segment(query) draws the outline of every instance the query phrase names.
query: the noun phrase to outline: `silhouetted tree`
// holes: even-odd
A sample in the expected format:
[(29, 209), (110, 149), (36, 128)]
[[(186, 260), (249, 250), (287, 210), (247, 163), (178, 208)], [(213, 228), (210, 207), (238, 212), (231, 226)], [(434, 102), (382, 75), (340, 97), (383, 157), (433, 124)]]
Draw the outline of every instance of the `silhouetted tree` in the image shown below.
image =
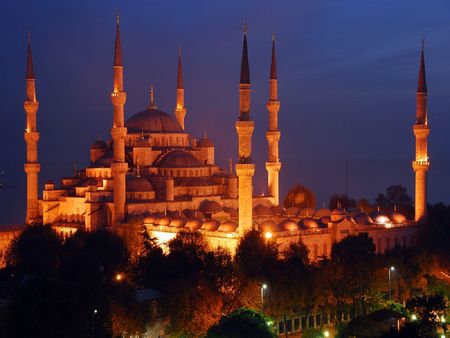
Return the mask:
[(360, 199), (359, 199), (356, 205), (356, 209), (364, 212), (369, 213), (373, 211), (373, 207), (366, 198), (362, 198)]
[(408, 219), (412, 219), (414, 215), (414, 208), (412, 199), (408, 193), (406, 188), (400, 185), (392, 185), (386, 188), (386, 194), (380, 193), (378, 194), (375, 200), (376, 205), (380, 207), (380, 209), (386, 212), (393, 211), (395, 207), (400, 212), (404, 214)]
[(353, 199), (344, 194), (338, 195), (340, 194), (337, 194), (330, 197), (329, 206), (330, 209), (332, 210), (339, 207), (344, 209), (347, 210), (351, 210), (355, 208), (356, 206), (356, 201)]
[(276, 336), (271, 327), (268, 325), (269, 319), (265, 317), (261, 314), (253, 310), (243, 308), (237, 310), (229, 315), (221, 318), (218, 324), (215, 325), (210, 328), (206, 336), (208, 338), (229, 338), (227, 337), (239, 338), (256, 337), (265, 338), (276, 337)]
[(15, 238), (12, 242), (7, 252), (6, 261), (7, 266), (25, 274), (42, 276), (54, 273), (58, 266), (61, 247), (61, 241), (57, 234), (52, 230), (50, 226), (30, 226), (21, 233), (19, 237)]
[(297, 207), (301, 209), (306, 208), (316, 208), (316, 197), (314, 193), (310, 190), (304, 186), (300, 184), (295, 184), (289, 191), (284, 199), (283, 204), (285, 208), (293, 207), (293, 206)]

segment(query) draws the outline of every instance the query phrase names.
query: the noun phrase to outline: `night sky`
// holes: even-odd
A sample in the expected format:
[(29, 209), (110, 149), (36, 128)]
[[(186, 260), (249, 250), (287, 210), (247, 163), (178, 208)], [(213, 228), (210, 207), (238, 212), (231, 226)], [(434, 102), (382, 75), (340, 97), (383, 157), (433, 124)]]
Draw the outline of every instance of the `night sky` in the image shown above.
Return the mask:
[(26, 32), (31, 31), (39, 108), (38, 112), (39, 152), (41, 192), (44, 180), (72, 175), (75, 161), (78, 168), (89, 165), (89, 148), (99, 133), (103, 139), (109, 139), (113, 112), (109, 97), (112, 86), (112, 68), (116, 12), (120, 13), (127, 99), (125, 109), (126, 119), (147, 107), (149, 86), (155, 85), (157, 108), (172, 114), (175, 104), (176, 67), (178, 46), (182, 45), (185, 93), (187, 110), (186, 127), (188, 132), (199, 138), (205, 132), (216, 144), (216, 163), (228, 168), (228, 158), (237, 158), (237, 138), (233, 124), (239, 113), (238, 87), (243, 25), (247, 21), (252, 92), (252, 115), (255, 121), (254, 158), (257, 166), (253, 191), (258, 194), (266, 190), (266, 144), (268, 83), (272, 32), (276, 32), (279, 86), (281, 143), (281, 197), (295, 182), (301, 182), (317, 194), (318, 205), (328, 204), (329, 195), (345, 192), (345, 162), (348, 157), (350, 197), (372, 199), (390, 184), (403, 184), (413, 197), (413, 172), (410, 166), (415, 154), (412, 126), (415, 121), (415, 98), (421, 39), (425, 37), (425, 56), (429, 97), (429, 119), (431, 130), (429, 149), (431, 164), (429, 175), (429, 201), (450, 203), (450, 151), (448, 130), (450, 126), (450, 1), (422, 0), (258, 1), (246, 1), (29, 1), (1, 1), (0, 102), (0, 169), (5, 171), (3, 181), (16, 187), (0, 191), (0, 224), (23, 222), (25, 215), (25, 143), (23, 137), (25, 118), (23, 107), (25, 80)]

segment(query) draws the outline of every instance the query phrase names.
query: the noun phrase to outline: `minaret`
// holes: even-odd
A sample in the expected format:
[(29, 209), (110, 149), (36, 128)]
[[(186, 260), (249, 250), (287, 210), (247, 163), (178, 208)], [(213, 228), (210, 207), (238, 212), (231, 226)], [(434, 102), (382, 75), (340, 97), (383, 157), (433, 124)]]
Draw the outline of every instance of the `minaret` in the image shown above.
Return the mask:
[(178, 64), (177, 79), (176, 98), (176, 102), (175, 115), (177, 120), (183, 129), (185, 129), (185, 125), (184, 121), (186, 113), (186, 109), (184, 105), (184, 91), (182, 71), (181, 46), (179, 49), (178, 56)]
[(278, 128), (278, 114), (280, 106), (280, 102), (277, 97), (278, 85), (276, 64), (275, 43), (275, 38), (273, 34), (272, 41), (272, 55), (269, 84), (269, 100), (266, 106), (269, 113), (269, 127), (266, 136), (268, 143), (268, 160), (266, 163), (266, 168), (268, 175), (268, 192), (270, 196), (273, 196), (275, 205), (279, 205), (279, 173), (281, 169), (281, 163), (279, 159), (279, 148), (280, 132)]
[(125, 160), (125, 138), (127, 134), (127, 130), (124, 124), (124, 107), (126, 100), (126, 94), (123, 87), (123, 72), (122, 53), (120, 39), (119, 20), (119, 16), (116, 17), (116, 36), (115, 41), (114, 68), (114, 83), (113, 90), (111, 94), (111, 99), (114, 112), (113, 125), (111, 132), (113, 143), (113, 162), (111, 165), (113, 180), (114, 198), (113, 225), (116, 225), (123, 221), (125, 215), (126, 193), (126, 183), (125, 176), (128, 170), (128, 164)]
[(430, 133), (430, 129), (428, 124), (427, 107), (427, 89), (425, 73), (424, 52), (424, 47), (422, 42), (421, 56), (420, 61), (418, 82), (418, 86), (416, 94), (416, 122), (413, 127), (416, 144), (416, 154), (415, 161), (412, 162), (412, 166), (415, 173), (415, 220), (418, 221), (426, 216), (427, 200), (427, 174), (430, 164), (427, 146), (427, 139)]
[(253, 210), (252, 199), (253, 183), (252, 181), (255, 169), (255, 165), (252, 162), (251, 154), (252, 150), (252, 136), (254, 129), (254, 122), (250, 116), (250, 99), (251, 89), (247, 45), (247, 29), (245, 25), (244, 30), (243, 48), (239, 89), (240, 103), (240, 115), (235, 125), (238, 136), (238, 145), (239, 157), (236, 166), (236, 173), (238, 177), (238, 193), (239, 215), (239, 232), (241, 236), (253, 228), (252, 212)]
[(30, 224), (37, 222), (39, 217), (38, 186), (38, 174), (40, 171), (40, 165), (38, 162), (38, 149), (37, 145), (40, 135), (37, 130), (36, 121), (36, 114), (39, 107), (39, 103), (36, 98), (35, 78), (33, 66), (31, 44), (30, 35), (28, 35), (27, 66), (26, 64), (26, 98), (24, 102), (24, 109), (26, 113), (26, 128), (24, 136), (27, 146), (27, 159), (24, 166), (24, 170), (27, 176), (27, 209), (25, 223)]

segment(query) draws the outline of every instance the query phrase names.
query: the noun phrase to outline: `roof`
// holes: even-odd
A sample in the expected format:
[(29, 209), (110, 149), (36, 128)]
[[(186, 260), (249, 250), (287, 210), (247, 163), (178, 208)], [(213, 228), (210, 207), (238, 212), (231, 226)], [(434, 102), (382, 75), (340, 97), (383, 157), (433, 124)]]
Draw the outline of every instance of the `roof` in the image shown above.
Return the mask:
[(178, 132), (182, 133), (183, 129), (176, 119), (176, 118), (162, 111), (155, 109), (148, 109), (138, 113), (134, 115), (126, 121), (125, 125), (128, 129), (128, 133), (138, 133), (142, 132), (157, 133), (174, 133)]
[(241, 65), (240, 83), (243, 84), (250, 84), (250, 78), (249, 65), (248, 56), (247, 39), (246, 34), (244, 34), (243, 47)]
[(110, 167), (113, 160), (113, 151), (111, 150), (109, 150), (102, 156), (95, 161), (92, 165), (92, 167), (101, 167), (105, 168)]
[(200, 167), (202, 166), (200, 162), (197, 158), (190, 154), (184, 151), (180, 150), (176, 150), (169, 153), (164, 157), (160, 164), (160, 168), (177, 168), (196, 167)]

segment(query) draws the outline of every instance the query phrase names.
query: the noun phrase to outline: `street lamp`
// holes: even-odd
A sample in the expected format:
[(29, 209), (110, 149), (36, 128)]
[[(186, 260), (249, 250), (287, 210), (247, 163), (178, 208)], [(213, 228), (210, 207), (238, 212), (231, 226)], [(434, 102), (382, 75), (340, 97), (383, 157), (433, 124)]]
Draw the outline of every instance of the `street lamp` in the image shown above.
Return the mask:
[(262, 284), (260, 289), (261, 293), (261, 311), (263, 311), (264, 301), (264, 290), (267, 289), (267, 284), (263, 283), (265, 284)]
[(388, 274), (389, 288), (389, 299), (393, 298), (392, 297), (391, 282), (391, 271), (393, 272), (395, 271), (395, 267), (391, 266), (388, 270)]
[(329, 337), (330, 335), (329, 331), (324, 331), (324, 337)]

